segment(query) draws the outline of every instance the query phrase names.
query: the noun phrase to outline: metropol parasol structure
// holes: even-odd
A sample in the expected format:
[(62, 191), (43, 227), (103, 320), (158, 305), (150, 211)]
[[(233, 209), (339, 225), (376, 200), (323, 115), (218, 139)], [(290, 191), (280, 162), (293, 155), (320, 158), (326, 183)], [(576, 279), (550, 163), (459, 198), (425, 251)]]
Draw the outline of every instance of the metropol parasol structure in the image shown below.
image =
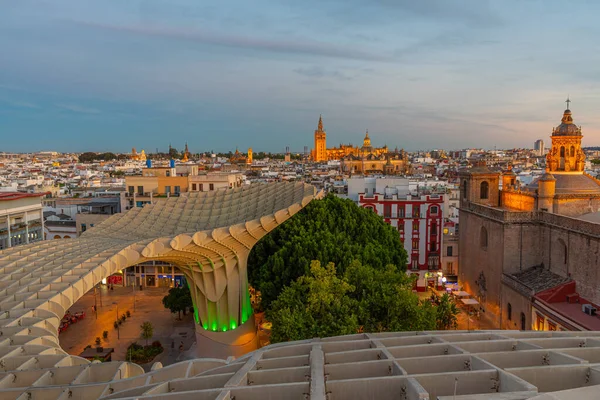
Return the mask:
[[(353, 335), (275, 344), (256, 350), (257, 340), (247, 286), (247, 258), (253, 244), (320, 195), (313, 186), (294, 182), (260, 185), (203, 193), (190, 193), (115, 215), (77, 239), (62, 241), (44, 241), (0, 251), (0, 399), (30, 400), (147, 399), (163, 400), (354, 399), (452, 400), (517, 399), (596, 399), (600, 388), (600, 332), (565, 332), (463, 331), (362, 333)], [(190, 285), (196, 313), (196, 338), (203, 357), (163, 367), (157, 362), (147, 374), (139, 365), (121, 361), (101, 363), (66, 354), (58, 344), (58, 325), (66, 310), (104, 278), (119, 270), (149, 260), (163, 260), (177, 265), (185, 274)]]

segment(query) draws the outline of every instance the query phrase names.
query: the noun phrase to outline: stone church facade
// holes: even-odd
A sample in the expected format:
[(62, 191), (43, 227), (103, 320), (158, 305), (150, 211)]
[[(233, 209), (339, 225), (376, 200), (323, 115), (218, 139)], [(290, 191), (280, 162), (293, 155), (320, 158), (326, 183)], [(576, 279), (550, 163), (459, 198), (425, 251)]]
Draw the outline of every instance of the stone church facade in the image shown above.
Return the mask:
[(600, 183), (583, 172), (583, 153), (581, 149), (581, 129), (572, 124), (571, 110), (566, 110), (561, 125), (553, 130), (552, 139), (553, 147), (549, 154), (546, 173), (531, 185), (520, 187), (512, 171), (492, 171), (482, 164), (459, 173), (461, 185), (459, 244), (461, 259), (459, 281), (467, 292), (471, 293), (481, 304), (481, 311), (501, 329), (570, 330), (594, 329), (600, 320), (597, 316), (583, 314), (581, 304), (600, 305), (600, 224), (587, 217), (600, 211)]

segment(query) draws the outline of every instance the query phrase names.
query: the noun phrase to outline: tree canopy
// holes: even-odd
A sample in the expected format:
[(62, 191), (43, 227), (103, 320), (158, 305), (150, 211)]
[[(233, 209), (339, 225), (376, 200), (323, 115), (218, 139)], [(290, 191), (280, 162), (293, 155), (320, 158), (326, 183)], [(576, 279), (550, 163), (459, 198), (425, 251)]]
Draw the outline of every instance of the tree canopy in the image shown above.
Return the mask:
[(399, 272), (405, 270), (407, 255), (399, 239), (399, 233), (373, 212), (358, 206), (351, 200), (338, 198), (331, 194), (320, 200), (315, 200), (288, 221), (260, 240), (254, 247), (250, 254), (248, 263), (250, 284), (261, 292), (263, 307), (267, 309), (285, 288), (301, 276), (310, 274), (311, 261), (318, 260), (324, 265), (334, 262), (338, 276), (343, 276), (348, 266), (355, 260), (377, 270), (382, 270), (389, 264), (396, 265)]
[(184, 311), (188, 307), (192, 307), (193, 305), (190, 291), (188, 287), (180, 287), (178, 288), (171, 288), (169, 291), (167, 296), (163, 297), (162, 302), (165, 308), (167, 308), (173, 313), (179, 313), (179, 319), (181, 319), (181, 312)]
[(412, 279), (393, 265), (386, 266), (382, 272), (355, 261), (347, 268), (344, 276), (339, 277), (332, 262), (323, 267), (319, 261), (312, 261), (309, 274), (301, 277), (285, 288), (267, 311), (267, 319), (272, 322), (271, 341), (276, 342), (350, 334), (362, 331), (371, 332), (410, 330), (430, 330), (436, 327), (436, 308), (428, 301), (420, 302), (417, 295), (411, 292)]
[(79, 162), (84, 163), (89, 163), (93, 162), (97, 160), (102, 161), (111, 161), (117, 159), (117, 155), (111, 152), (102, 153), (88, 152), (84, 152), (86, 153), (82, 153), (79, 157)]

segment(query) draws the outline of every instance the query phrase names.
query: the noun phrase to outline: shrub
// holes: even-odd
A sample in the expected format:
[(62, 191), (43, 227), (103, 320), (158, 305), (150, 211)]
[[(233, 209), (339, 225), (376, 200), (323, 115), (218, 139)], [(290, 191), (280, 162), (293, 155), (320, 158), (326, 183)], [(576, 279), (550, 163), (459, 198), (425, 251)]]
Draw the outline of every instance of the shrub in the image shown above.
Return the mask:
[(125, 314), (123, 314), (121, 315), (121, 319), (124, 323), (126, 319), (127, 318)]
[(103, 331), (103, 338), (106, 339), (107, 339), (108, 335), (108, 331), (104, 330), (106, 331)]
[(120, 324), (120, 322), (119, 324), (116, 320), (113, 324), (114, 328), (117, 329)]

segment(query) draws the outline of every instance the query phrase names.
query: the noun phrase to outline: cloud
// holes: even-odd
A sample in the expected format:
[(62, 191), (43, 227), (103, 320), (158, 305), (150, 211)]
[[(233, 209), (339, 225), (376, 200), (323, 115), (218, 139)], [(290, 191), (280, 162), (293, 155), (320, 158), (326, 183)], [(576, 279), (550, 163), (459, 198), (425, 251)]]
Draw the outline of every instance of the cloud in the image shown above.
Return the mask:
[(347, 75), (339, 70), (327, 70), (320, 66), (315, 65), (310, 67), (306, 68), (301, 67), (294, 70), (295, 73), (311, 78), (332, 78), (342, 80), (350, 80), (354, 78)]
[(120, 32), (138, 35), (160, 37), (209, 45), (252, 50), (283, 54), (308, 55), (321, 57), (388, 62), (392, 62), (393, 58), (380, 55), (352, 47), (339, 45), (302, 38), (281, 40), (274, 40), (244, 35), (229, 35), (218, 32), (204, 30), (134, 25), (118, 25), (92, 22), (70, 21), (74, 23), (92, 28), (116, 32)]
[(68, 104), (60, 103), (58, 104), (54, 104), (58, 107), (62, 109), (76, 113), (87, 114), (100, 114), (101, 112), (100, 110), (93, 108), (91, 108), (74, 104)]

